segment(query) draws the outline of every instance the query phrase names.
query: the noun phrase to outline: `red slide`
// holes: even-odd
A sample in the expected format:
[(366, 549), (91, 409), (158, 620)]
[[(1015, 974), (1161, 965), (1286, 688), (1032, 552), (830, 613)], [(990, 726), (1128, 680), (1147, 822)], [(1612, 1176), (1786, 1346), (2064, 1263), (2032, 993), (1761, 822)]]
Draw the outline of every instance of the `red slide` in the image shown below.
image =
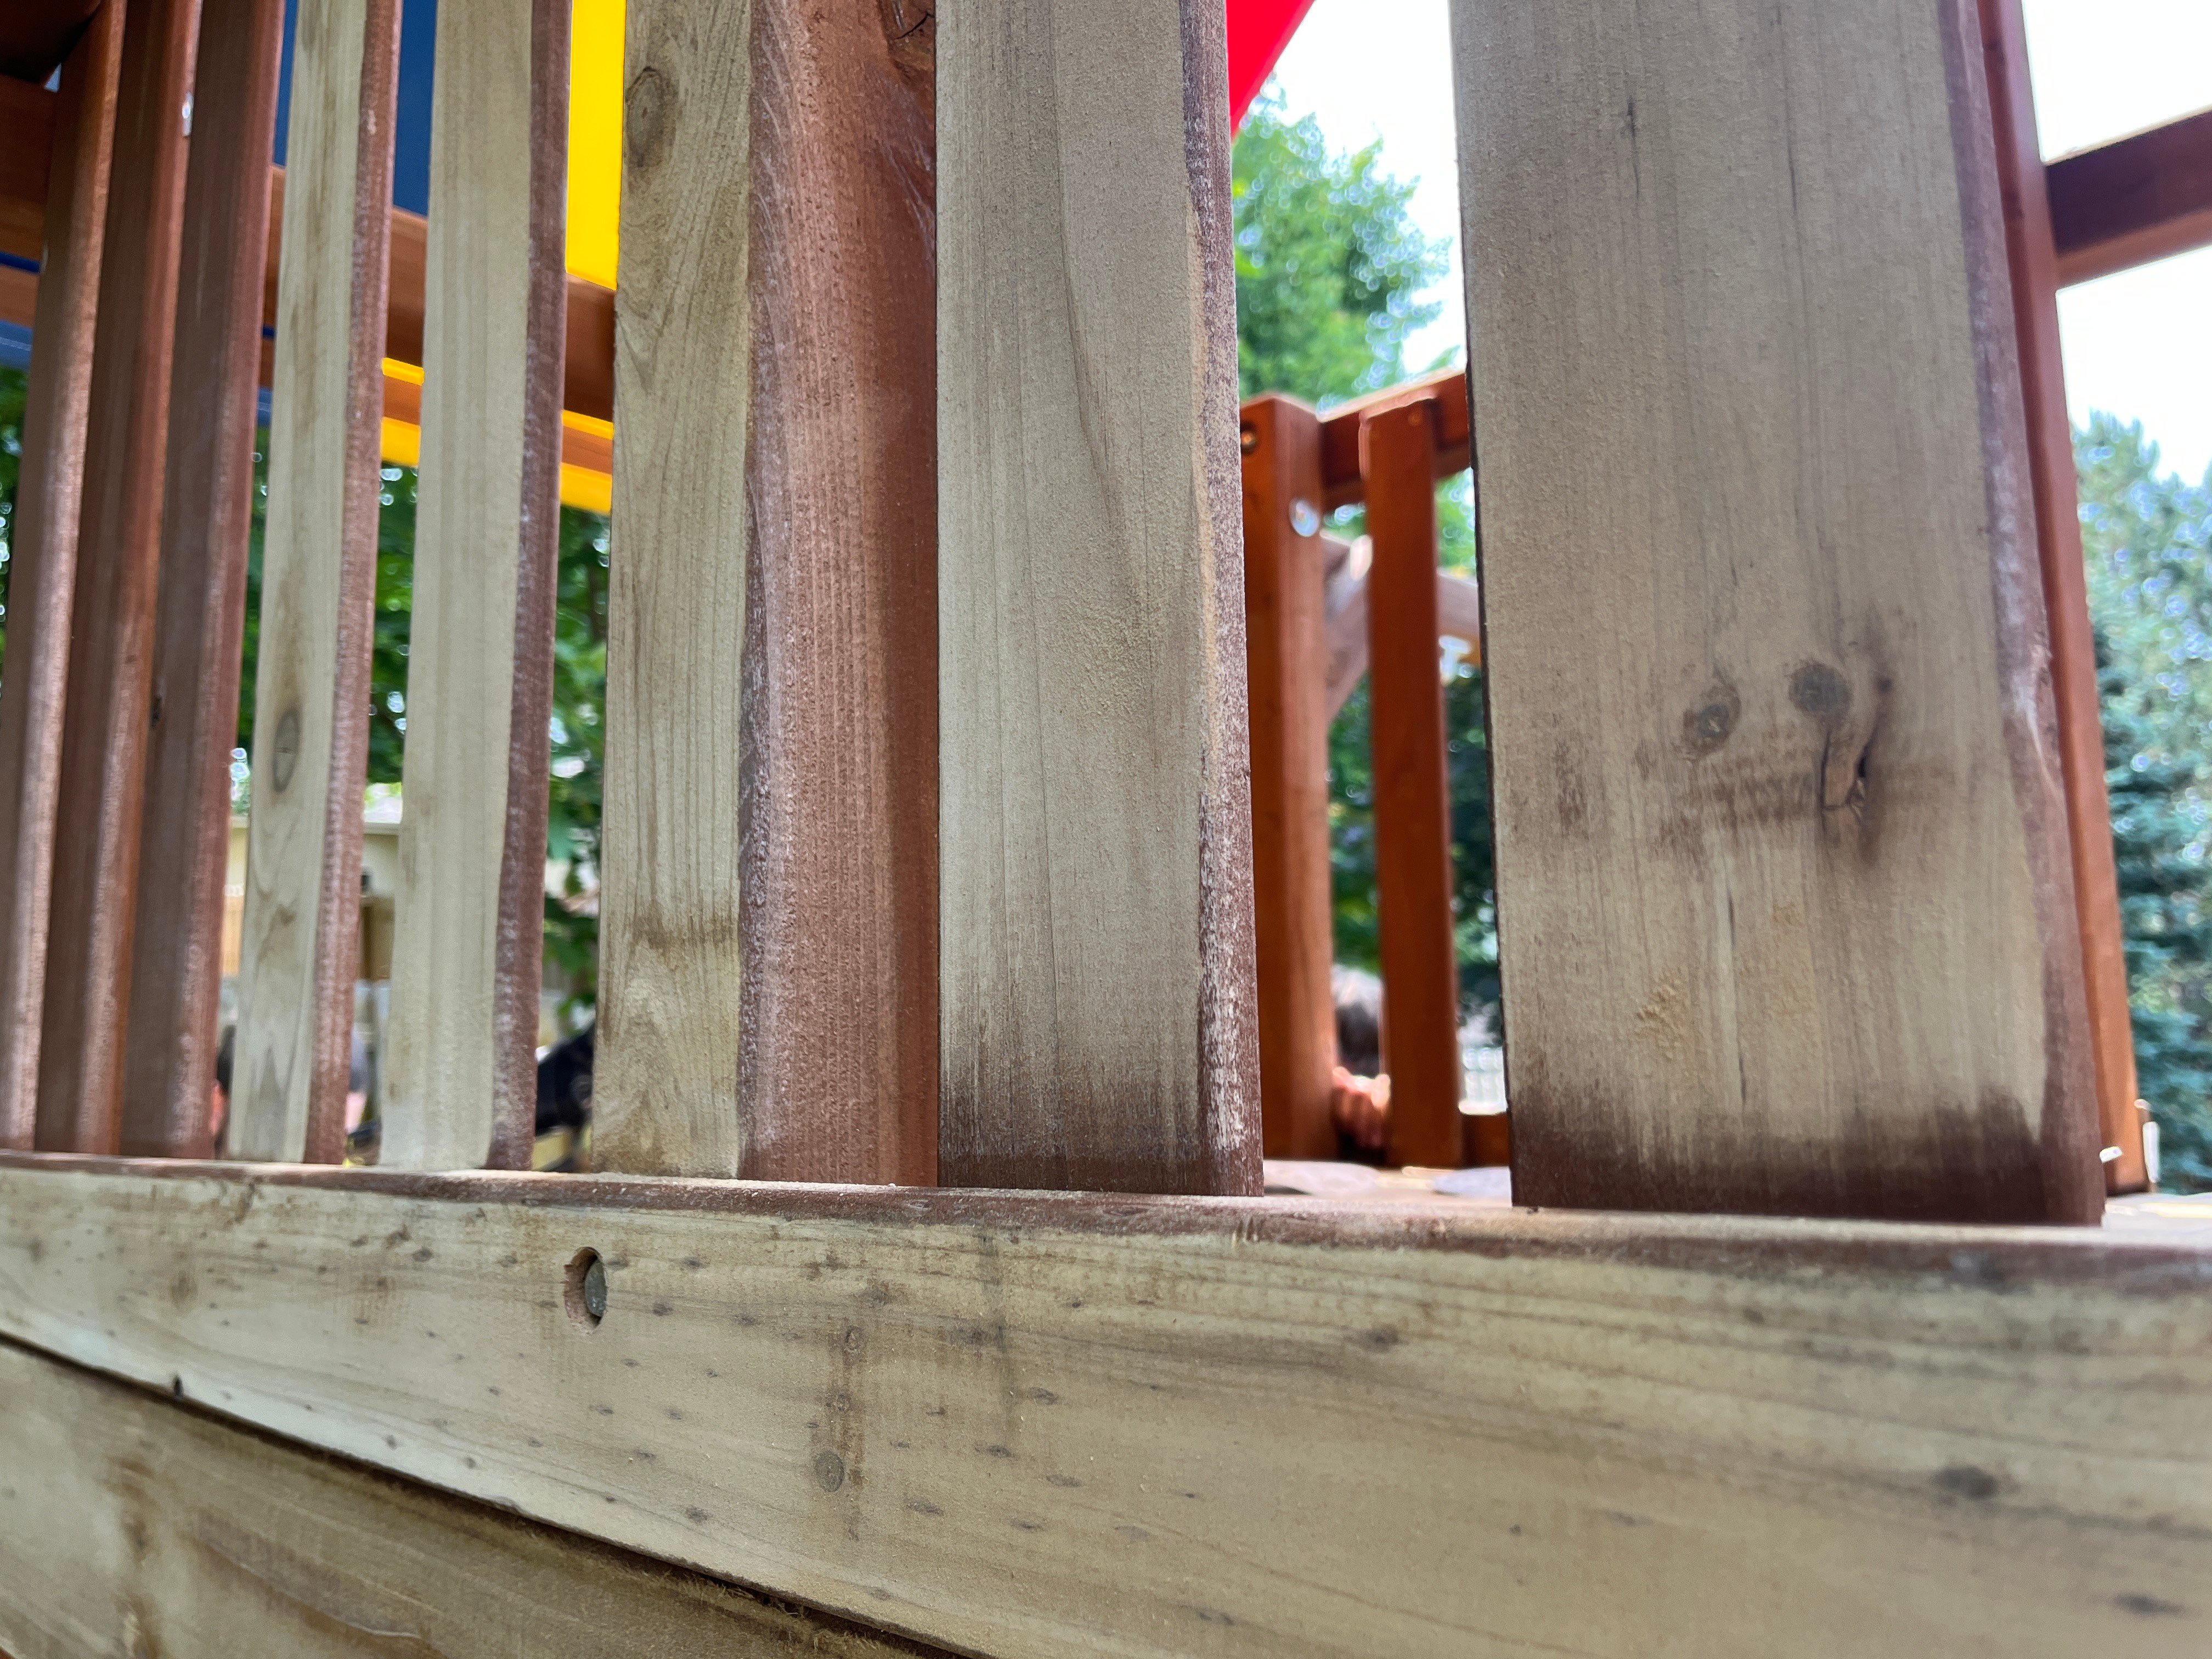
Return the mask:
[(1229, 88), (1232, 124), (1240, 123), (1314, 0), (1227, 0), (1227, 46)]

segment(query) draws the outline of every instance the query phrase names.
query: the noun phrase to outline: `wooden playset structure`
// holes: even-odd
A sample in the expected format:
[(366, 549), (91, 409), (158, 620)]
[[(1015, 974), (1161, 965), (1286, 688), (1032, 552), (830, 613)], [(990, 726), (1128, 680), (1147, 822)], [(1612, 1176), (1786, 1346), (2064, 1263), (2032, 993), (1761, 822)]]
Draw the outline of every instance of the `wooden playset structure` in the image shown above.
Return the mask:
[[(619, 285), (611, 296), (562, 270), (567, 0), (445, 0), (427, 221), (390, 209), (395, 0), (301, 0), (281, 206), (269, 180), (283, 0), (22, 0), (0, 30), (0, 305), (34, 319), (0, 739), (0, 1653), (262, 1654), (2197, 1654), (2212, 1638), (2212, 1245), (2106, 1199), (2144, 1186), (2056, 322), (2057, 285), (2212, 240), (2212, 114), (2043, 167), (2013, 0), (1455, 0), (1470, 368), (1322, 416), (1279, 397), (1237, 406), (1222, 12), (1205, 0), (629, 0)], [(1262, 1196), (1261, 1157), (1328, 1151), (1323, 513), (1363, 500), (1395, 1162), (1472, 1162), (1459, 1091), (1437, 664), (1436, 481), (1476, 466), (1515, 1200)], [(612, 476), (595, 1174), (530, 1174), (557, 499), (563, 462)], [(417, 416), (421, 463), (391, 1055), (379, 1168), (337, 1166), (353, 980), (380, 423)], [(242, 1002), (225, 1162), (206, 1113), (258, 408), (271, 387)]]

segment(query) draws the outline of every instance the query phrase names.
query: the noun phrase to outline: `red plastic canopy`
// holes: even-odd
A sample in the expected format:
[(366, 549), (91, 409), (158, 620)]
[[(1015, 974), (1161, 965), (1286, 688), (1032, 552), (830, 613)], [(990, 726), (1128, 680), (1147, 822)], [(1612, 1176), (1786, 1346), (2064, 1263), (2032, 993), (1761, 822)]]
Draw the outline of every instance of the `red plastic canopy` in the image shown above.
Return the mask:
[(1233, 124), (1240, 124), (1297, 27), (1312, 4), (1314, 0), (1227, 0), (1227, 47), (1230, 100)]

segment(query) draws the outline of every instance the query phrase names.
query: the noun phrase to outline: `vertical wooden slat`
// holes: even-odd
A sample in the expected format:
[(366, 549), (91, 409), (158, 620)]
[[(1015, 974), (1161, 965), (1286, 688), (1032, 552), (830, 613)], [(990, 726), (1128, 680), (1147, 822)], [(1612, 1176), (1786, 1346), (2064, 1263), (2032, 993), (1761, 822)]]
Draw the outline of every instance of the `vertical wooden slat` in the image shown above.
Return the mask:
[(2102, 1207), (2086, 1017), (2002, 228), (1978, 24), (1971, 0), (1648, 0), (1630, 17), (1603, 0), (1455, 0), (1455, 22), (1505, 1010), (1516, 1200), (1537, 1204), (1966, 1219), (2090, 1221)]
[(397, 917), (379, 1162), (395, 1168), (527, 1167), (534, 1121), (534, 1054), (540, 979), (552, 641), (558, 557), (558, 466), (565, 284), (562, 260), (568, 13), (565, 0), (500, 0), (440, 11), (431, 163), (422, 410)]
[(341, 1153), (358, 946), (361, 839), (380, 472), (380, 368), (388, 272), (392, 143), (398, 40), (396, 0), (310, 0), (300, 11), (295, 47), (269, 463), (240, 1001), (228, 1152), (246, 1158), (334, 1162)]
[(1233, 312), (1221, 9), (1206, 0), (1143, 0), (1106, 8), (1076, 0), (981, 0), (940, 15), (939, 363), (942, 1039), (940, 1175), (946, 1185), (1256, 1192), (1260, 1162)]
[(263, 275), (269, 216), (269, 166), (282, 40), (283, 0), (204, 0), (194, 81), (195, 117), (185, 179), (171, 403), (162, 515), (149, 730), (124, 1069), (121, 1149), (127, 1156), (210, 1156), (223, 906), (254, 472)]
[(1273, 1158), (1328, 1158), (1337, 1148), (1329, 1107), (1335, 1046), (1330, 972), (1333, 958), (1328, 827), (1327, 641), (1325, 638), (1320, 421), (1312, 409), (1293, 399), (1269, 394), (1245, 404), (1242, 411), (1243, 485), (1256, 981), (1264, 1152)]
[(1434, 418), (1431, 404), (1424, 401), (1376, 414), (1363, 425), (1361, 458), (1373, 555), (1367, 586), (1370, 653), (1370, 723), (1377, 890), (1383, 989), (1383, 1059), (1392, 1083), (1388, 1157), (1393, 1164), (1454, 1167), (1462, 1162), (1462, 1090), (1443, 708), (1438, 659), (1431, 643), (1438, 638)]
[(44, 254), (35, 302), (33, 357), (27, 389), (15, 514), (11, 531), (4, 692), (0, 692), (0, 1147), (27, 1151), (34, 1142), (55, 827), (95, 323), (123, 27), (120, 3), (98, 12), (61, 70), (46, 201)]
[(2045, 167), (2041, 158), (2020, 0), (1979, 0), (2028, 434), (2028, 458), (2051, 647), (2051, 675), (2066, 793), (2067, 818), (2102, 1144), (2118, 1153), (2105, 1168), (2108, 1192), (2140, 1191), (2148, 1185), (2139, 1112), (2123, 933), (2108, 799), (2093, 630), (2088, 608), (2071, 428), (2067, 409), (2057, 302), (2059, 282)]
[(124, 1055), (150, 700), (150, 675), (186, 151), (184, 121), (197, 40), (198, 0), (133, 0), (125, 14), (86, 442), (84, 482), (55, 844), (36, 1139), (42, 1149), (112, 1153), (119, 1146)]

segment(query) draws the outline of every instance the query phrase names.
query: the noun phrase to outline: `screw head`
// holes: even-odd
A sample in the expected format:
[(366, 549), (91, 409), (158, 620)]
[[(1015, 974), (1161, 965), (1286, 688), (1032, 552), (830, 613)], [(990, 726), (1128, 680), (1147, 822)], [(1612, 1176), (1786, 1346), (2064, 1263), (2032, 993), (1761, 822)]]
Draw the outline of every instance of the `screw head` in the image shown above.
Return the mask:
[(1321, 524), (1320, 514), (1312, 502), (1302, 497), (1292, 500), (1289, 508), (1289, 521), (1295, 533), (1302, 538), (1310, 538), (1318, 533)]
[(1255, 428), (1249, 425), (1244, 425), (1240, 429), (1240, 442), (1241, 453), (1248, 455), (1255, 452), (1258, 446), (1259, 440)]

